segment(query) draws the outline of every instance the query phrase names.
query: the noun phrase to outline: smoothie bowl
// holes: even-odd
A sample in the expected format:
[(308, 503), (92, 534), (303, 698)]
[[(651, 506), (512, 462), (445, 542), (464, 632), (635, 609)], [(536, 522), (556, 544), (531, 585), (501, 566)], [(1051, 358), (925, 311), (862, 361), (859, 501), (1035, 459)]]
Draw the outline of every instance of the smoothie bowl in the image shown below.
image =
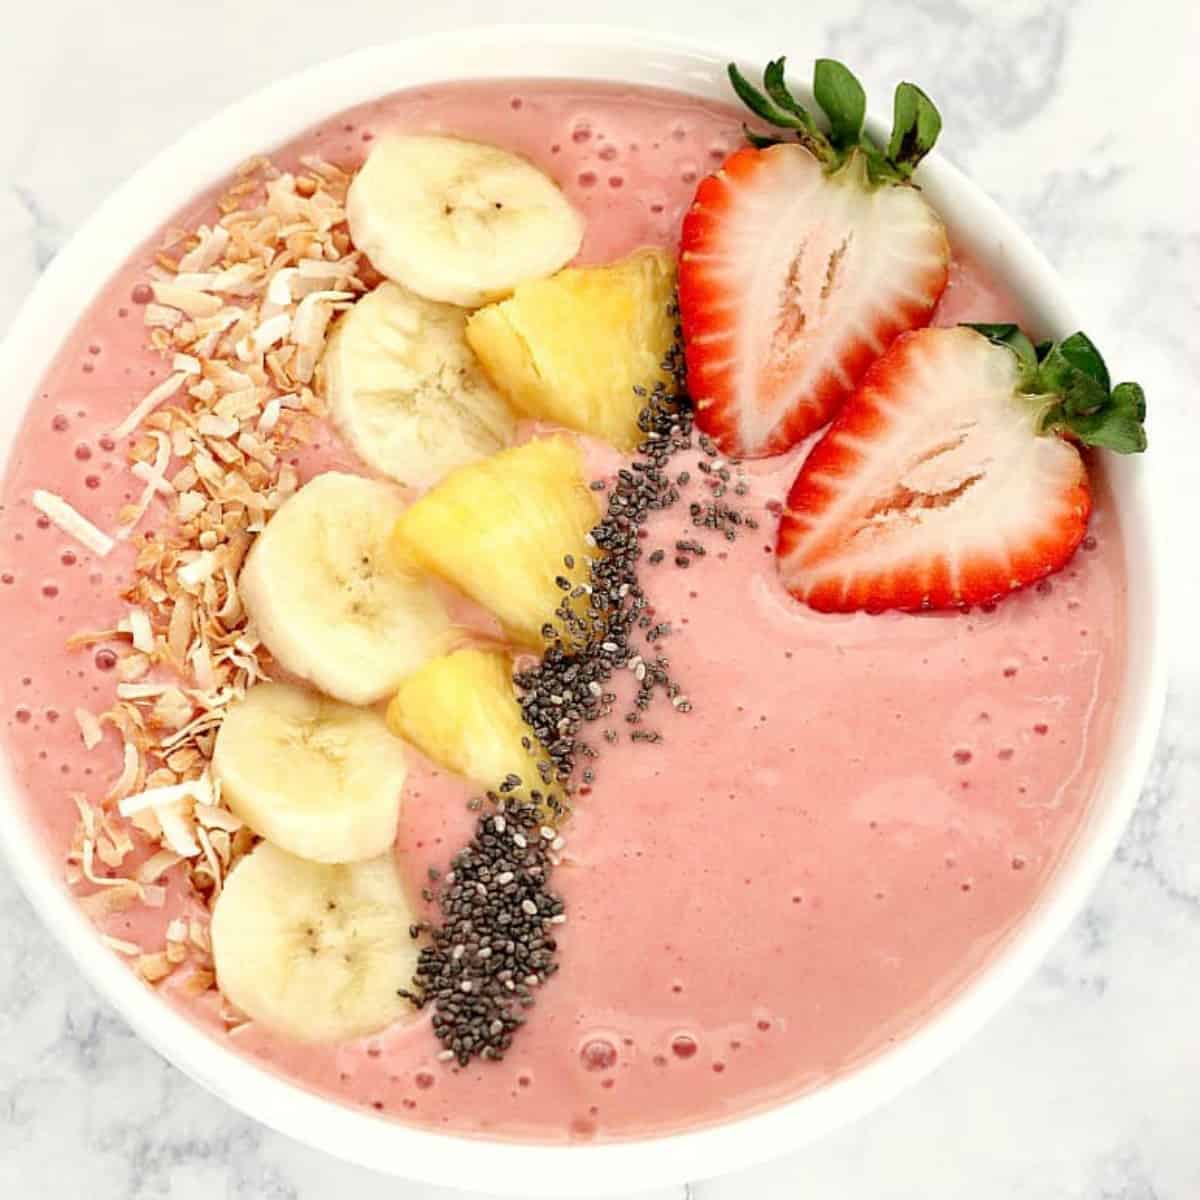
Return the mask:
[(867, 1111), (937, 1064), (1013, 991), (1064, 927), (1114, 846), (1149, 761), (1162, 693), (1152, 540), (1136, 452), (1145, 448), (1141, 389), (1112, 382), (1046, 264), (986, 198), (930, 152), (942, 119), (921, 90), (901, 84), (892, 125), (866, 124), (858, 81), (840, 64), (818, 60), (811, 101), (785, 83), (782, 66), (727, 71), (727, 55), (622, 32), (518, 28), (430, 38), (361, 53), (275, 86), (195, 131), (119, 191), (50, 267), (4, 345), (6, 474), (0, 513), (5, 844), (16, 876), (85, 972), (157, 1049), (223, 1098), (282, 1131), (364, 1165), (444, 1184), (535, 1194), (632, 1190), (723, 1172), (791, 1148)]

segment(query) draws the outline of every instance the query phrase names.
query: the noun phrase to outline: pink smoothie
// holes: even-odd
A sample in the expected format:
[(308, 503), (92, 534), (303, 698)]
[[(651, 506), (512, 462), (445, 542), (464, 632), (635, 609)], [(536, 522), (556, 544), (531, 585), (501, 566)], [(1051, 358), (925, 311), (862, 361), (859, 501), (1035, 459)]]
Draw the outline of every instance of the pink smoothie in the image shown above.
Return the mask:
[[(251, 1058), (318, 1091), (418, 1124), (473, 1134), (545, 1140), (629, 1138), (702, 1125), (767, 1105), (825, 1082), (903, 1038), (975, 975), (1031, 909), (1072, 840), (1101, 771), (1124, 661), (1123, 553), (1102, 479), (1088, 543), (1063, 573), (987, 613), (827, 617), (802, 608), (782, 591), (773, 568), (774, 514), (804, 451), (747, 468), (761, 528), (680, 571), (671, 561), (644, 571), (657, 616), (674, 627), (663, 648), (693, 704), (692, 713), (654, 712), (664, 743), (608, 746), (567, 830), (567, 860), (554, 877), (570, 916), (561, 933), (561, 971), (544, 990), (506, 1060), (459, 1069), (440, 1062), (427, 1018), (359, 1042), (321, 1047), (291, 1044), (253, 1027), (221, 1033), (213, 995), (190, 1000), (168, 982), (163, 993)], [(114, 739), (85, 754), (71, 712), (108, 707), (115, 683), (90, 650), (65, 649), (69, 632), (106, 626), (124, 611), (117, 594), (130, 564), (127, 550), (100, 562), (42, 521), (28, 502), (34, 487), (52, 488), (106, 529), (139, 486), (124, 471), (123, 449), (103, 439), (165, 368), (146, 342), (133, 292), (152, 255), (143, 248), (106, 287), (46, 375), (10, 460), (0, 515), (0, 700), (5, 742), (50, 858), (61, 864), (76, 820), (70, 790), (100, 797), (120, 766)], [(739, 142), (740, 113), (676, 95), (576, 83), (463, 84), (396, 95), (333, 118), (272, 156), (283, 167), (309, 151), (354, 166), (382, 129), (438, 130), (495, 141), (525, 154), (553, 175), (588, 219), (583, 261), (605, 261), (647, 243), (671, 246), (698, 179)], [(447, 861), (471, 830), (467, 786), (414, 760), (397, 853), (414, 886)], [(1002, 320), (1019, 314), (1003, 290), (960, 261), (936, 319)], [(149, 937), (188, 902), (176, 880), (163, 910), (122, 914), (105, 925), (116, 936)], [(656, 518), (646, 550), (692, 535), (685, 505)], [(354, 461), (327, 429), (303, 460), (305, 473)], [(189, 227), (213, 216), (207, 196), (169, 223)]]

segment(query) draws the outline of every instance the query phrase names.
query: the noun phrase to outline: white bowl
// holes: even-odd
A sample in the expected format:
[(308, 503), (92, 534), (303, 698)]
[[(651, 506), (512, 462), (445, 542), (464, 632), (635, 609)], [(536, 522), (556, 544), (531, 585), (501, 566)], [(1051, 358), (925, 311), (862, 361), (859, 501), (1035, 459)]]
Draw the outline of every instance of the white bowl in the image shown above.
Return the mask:
[[(303, 1142), (375, 1169), (432, 1183), (529, 1196), (627, 1192), (725, 1173), (798, 1147), (866, 1113), (921, 1078), (961, 1045), (1026, 979), (1083, 904), (1135, 805), (1153, 750), (1165, 689), (1160, 589), (1145, 476), (1139, 461), (1111, 457), (1106, 467), (1119, 516), (1127, 562), (1129, 640), (1124, 686), (1107, 765), (1078, 835), (1059, 870), (1018, 931), (972, 982), (912, 1036), (857, 1070), (810, 1094), (713, 1128), (643, 1141), (568, 1147), (504, 1143), (440, 1135), (337, 1105), (266, 1071), (201, 1031), (145, 987), (102, 943), (70, 897), (27, 820), (7, 763), (0, 770), (0, 833), (16, 877), (43, 918), (95, 986), (148, 1042), (189, 1076), (250, 1116)], [(0, 349), (0, 376), (10, 397), (31, 396), (60, 342), (102, 284), (150, 230), (249, 156), (269, 149), (342, 109), (404, 87), (454, 79), (534, 77), (600, 79), (673, 88), (703, 97), (729, 99), (724, 54), (684, 42), (602, 27), (512, 26), (426, 36), (349, 55), (272, 85), (194, 129), (118, 189), (50, 264)], [(1065, 336), (1081, 324), (1055, 273), (1022, 232), (975, 186), (935, 153), (922, 167), (922, 184), (957, 239), (1015, 293), (1039, 331)], [(22, 415), (17, 405), (0, 409), (0, 445), (6, 458)]]

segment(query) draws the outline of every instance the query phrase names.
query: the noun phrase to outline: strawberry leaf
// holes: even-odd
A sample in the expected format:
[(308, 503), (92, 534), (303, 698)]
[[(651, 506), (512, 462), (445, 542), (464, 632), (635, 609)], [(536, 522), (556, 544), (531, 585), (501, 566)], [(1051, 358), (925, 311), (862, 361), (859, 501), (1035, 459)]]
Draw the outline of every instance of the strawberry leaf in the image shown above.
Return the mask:
[(811, 116), (805, 108), (797, 102), (786, 85), (785, 77), (786, 57), (781, 57), (768, 63), (763, 76), (764, 89), (769, 97), (780, 108), (798, 118), (808, 130), (814, 128)]
[(1134, 382), (1123, 382), (1115, 387), (1098, 406), (1086, 412), (1070, 413), (1067, 401), (1050, 408), (1042, 418), (1041, 432), (1066, 432), (1083, 444), (1124, 454), (1139, 453), (1147, 449), (1147, 437), (1144, 425), (1146, 406), (1143, 389)]
[[(837, 165), (840, 160), (831, 142), (817, 127), (812, 117), (804, 107), (797, 102), (786, 85), (784, 77), (786, 59), (782, 57), (769, 63), (764, 73), (764, 92), (753, 86), (733, 63), (728, 64), (728, 73), (732, 86), (739, 97), (757, 117), (778, 128), (793, 131), (798, 141), (808, 149), (828, 168)], [(783, 139), (751, 133), (747, 128), (747, 139), (759, 150), (778, 143)]]
[(1047, 379), (1056, 380), (1060, 375), (1065, 379), (1072, 372), (1078, 372), (1092, 380), (1107, 394), (1111, 385), (1108, 371), (1101, 355), (1089, 338), (1081, 332), (1077, 332), (1050, 349), (1042, 361), (1042, 372)]
[[(743, 76), (735, 64), (730, 63), (727, 68), (730, 81), (736, 94), (753, 113), (768, 123), (780, 128), (806, 131), (811, 125), (811, 118), (800, 108), (800, 114), (780, 105), (773, 99), (757, 89)], [(783, 60), (779, 59), (768, 67), (768, 74), (776, 67), (781, 73)]]
[[(828, 173), (836, 172), (858, 156), (865, 160), (870, 187), (908, 184), (920, 159), (932, 148), (942, 125), (938, 110), (917, 86), (901, 82), (895, 93), (895, 126), (886, 152), (863, 131), (867, 98), (860, 82), (844, 64), (825, 57), (814, 62), (813, 93), (829, 124), (829, 134), (824, 133), (808, 110), (797, 101), (785, 82), (786, 58), (782, 56), (767, 63), (761, 89), (750, 82), (733, 62), (727, 65), (728, 77), (737, 96), (760, 120), (790, 133), (822, 163)], [(745, 129), (748, 142), (761, 150), (787, 140), (785, 136), (766, 135)]]
[(1143, 389), (1136, 383), (1124, 382), (1111, 389), (1109, 372), (1095, 344), (1080, 331), (1059, 342), (1043, 341), (1035, 345), (1016, 324), (966, 324), (995, 344), (1009, 349), (1022, 365), (1018, 389), (1041, 408), (1037, 432), (1064, 434), (1085, 445), (1125, 454), (1143, 452), (1148, 444), (1144, 424), (1146, 405)]
[(816, 101), (829, 119), (832, 142), (837, 149), (845, 149), (856, 145), (862, 132), (866, 109), (866, 95), (858, 79), (841, 63), (833, 59), (817, 59), (814, 67), (813, 90)]
[(1146, 394), (1137, 383), (1119, 383), (1112, 389), (1108, 369), (1094, 342), (1085, 334), (1073, 334), (1059, 342), (1034, 342), (1015, 324), (974, 324), (965, 326), (1015, 354), (1021, 365), (1019, 390), (1042, 408), (1038, 421), (1038, 433), (1063, 433), (1081, 443), (1122, 454), (1139, 454), (1146, 449)]
[(892, 163), (906, 178), (910, 177), (918, 164), (933, 147), (941, 131), (941, 116), (934, 104), (918, 86), (903, 81), (896, 89), (894, 99), (894, 122), (887, 153)]
[(1036, 371), (1038, 360), (1035, 348), (1029, 338), (1015, 323), (968, 323), (966, 326), (982, 334), (995, 344), (1006, 347), (1016, 355), (1027, 374)]

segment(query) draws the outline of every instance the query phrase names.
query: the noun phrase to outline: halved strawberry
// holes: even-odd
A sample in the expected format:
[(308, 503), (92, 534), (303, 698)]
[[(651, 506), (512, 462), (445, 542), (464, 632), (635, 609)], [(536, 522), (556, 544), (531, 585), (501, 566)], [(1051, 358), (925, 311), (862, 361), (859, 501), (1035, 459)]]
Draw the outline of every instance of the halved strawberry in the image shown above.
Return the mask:
[(790, 491), (778, 533), (777, 558), (782, 582), (794, 596), (820, 611), (942, 610), (994, 601), (1063, 567), (1084, 537), (1091, 507), (1087, 470), (1076, 442), (1131, 453), (1145, 449), (1144, 396), (1138, 384), (1122, 383), (1112, 390), (1103, 360), (1084, 334), (1036, 347), (1013, 325), (928, 328), (902, 335), (872, 367), (804, 463)]
[(926, 324), (946, 284), (950, 249), (941, 220), (910, 181), (914, 168), (935, 142), (941, 123), (934, 105), (911, 83), (897, 87), (894, 130), (886, 153), (862, 132), (866, 96), (847, 68), (829, 59), (816, 62), (813, 92), (830, 120), (830, 133), (822, 133), (784, 84), (784, 59), (769, 64), (761, 94), (730, 64), (729, 73), (736, 92), (762, 120), (795, 132), (799, 141), (785, 143), (746, 132), (753, 145), (735, 152), (716, 174), (702, 181), (682, 229), (678, 289), (689, 385), (698, 424), (730, 456), (757, 457), (780, 453), (826, 423), (872, 361), (899, 333)]

